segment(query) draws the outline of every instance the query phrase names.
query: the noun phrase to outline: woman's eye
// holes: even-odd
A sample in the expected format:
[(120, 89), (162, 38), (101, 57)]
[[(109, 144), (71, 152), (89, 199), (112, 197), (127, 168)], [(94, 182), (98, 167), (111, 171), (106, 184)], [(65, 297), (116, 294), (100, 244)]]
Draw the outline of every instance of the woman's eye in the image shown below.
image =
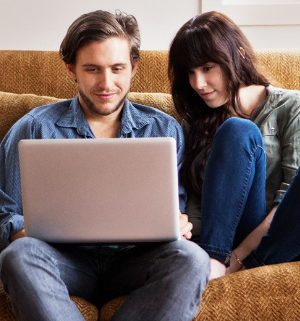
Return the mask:
[(203, 70), (207, 72), (213, 68), (213, 66), (209, 65), (208, 66), (204, 66), (203, 69)]

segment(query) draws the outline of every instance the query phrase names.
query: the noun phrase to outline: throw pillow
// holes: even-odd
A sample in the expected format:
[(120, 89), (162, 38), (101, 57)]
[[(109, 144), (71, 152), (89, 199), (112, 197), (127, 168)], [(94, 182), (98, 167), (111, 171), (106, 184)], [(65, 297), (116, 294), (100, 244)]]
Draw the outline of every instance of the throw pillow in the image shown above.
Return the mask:
[(39, 96), (31, 94), (19, 94), (4, 92), (0, 92), (0, 117), (1, 121), (0, 132), (0, 142), (4, 136), (11, 126), (20, 118), (25, 114), (32, 108), (38, 106), (59, 101), (60, 99), (52, 97), (43, 96)]

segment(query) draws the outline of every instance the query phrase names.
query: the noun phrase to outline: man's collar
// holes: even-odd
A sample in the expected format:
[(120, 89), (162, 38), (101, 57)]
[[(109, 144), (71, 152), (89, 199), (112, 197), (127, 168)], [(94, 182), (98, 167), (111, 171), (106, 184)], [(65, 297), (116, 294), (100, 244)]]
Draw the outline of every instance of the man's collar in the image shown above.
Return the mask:
[[(87, 122), (81, 107), (79, 103), (78, 97), (74, 97), (71, 101), (68, 109), (62, 114), (60, 118), (56, 123), (59, 127), (76, 128), (79, 135), (86, 137), (94, 137)], [(121, 121), (120, 136), (128, 134), (134, 129), (139, 129), (143, 127), (149, 123), (149, 121), (146, 117), (142, 117), (141, 112), (127, 99), (125, 99), (123, 108)]]
[(126, 99), (124, 103), (121, 122), (121, 135), (130, 133), (134, 129), (139, 129), (143, 127), (149, 123), (149, 122), (148, 118), (142, 117), (142, 115), (140, 111), (127, 99)]
[(86, 137), (93, 137), (92, 133), (88, 124), (86, 120), (83, 112), (80, 106), (79, 102), (78, 97), (74, 97), (71, 101), (68, 109), (61, 115), (60, 119), (56, 122), (57, 126), (71, 128), (75, 128), (77, 131), (79, 135)]

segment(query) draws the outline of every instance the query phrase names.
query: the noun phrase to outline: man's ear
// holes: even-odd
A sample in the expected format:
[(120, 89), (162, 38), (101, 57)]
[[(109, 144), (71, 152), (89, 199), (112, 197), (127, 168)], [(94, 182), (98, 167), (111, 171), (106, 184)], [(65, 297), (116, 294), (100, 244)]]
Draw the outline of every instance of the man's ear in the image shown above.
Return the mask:
[(135, 61), (132, 66), (132, 79), (133, 79), (137, 71), (138, 65), (139, 62), (137, 61)]
[(72, 64), (65, 64), (66, 69), (69, 76), (69, 77), (75, 81), (77, 80), (76, 74), (75, 71), (75, 66)]

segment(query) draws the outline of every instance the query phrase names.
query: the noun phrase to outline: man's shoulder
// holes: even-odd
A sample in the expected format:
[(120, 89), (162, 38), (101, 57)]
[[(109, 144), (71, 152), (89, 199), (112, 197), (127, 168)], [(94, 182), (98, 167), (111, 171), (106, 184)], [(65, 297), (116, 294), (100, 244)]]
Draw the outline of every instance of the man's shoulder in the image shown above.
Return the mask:
[(39, 106), (32, 109), (22, 117), (15, 123), (13, 125), (5, 136), (4, 140), (11, 141), (27, 138), (32, 138), (32, 133), (38, 128), (46, 127), (47, 128), (51, 128), (66, 110), (69, 108), (71, 100), (64, 100), (58, 102), (52, 103), (45, 105)]
[(39, 106), (32, 109), (27, 113), (27, 115), (33, 118), (37, 119), (41, 118), (41, 119), (45, 118), (49, 119), (50, 118), (55, 117), (56, 114), (60, 114), (67, 109), (68, 109), (72, 100), (68, 99), (44, 105)]

